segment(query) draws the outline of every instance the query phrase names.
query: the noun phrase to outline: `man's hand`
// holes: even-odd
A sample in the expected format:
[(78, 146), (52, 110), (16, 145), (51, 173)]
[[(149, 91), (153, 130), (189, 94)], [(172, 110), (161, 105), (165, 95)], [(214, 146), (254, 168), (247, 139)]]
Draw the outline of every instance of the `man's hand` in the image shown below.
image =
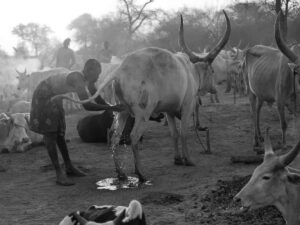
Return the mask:
[(110, 110), (118, 112), (123, 112), (121, 111), (127, 110), (127, 106), (123, 104), (117, 104), (119, 105), (115, 105), (110, 108)]

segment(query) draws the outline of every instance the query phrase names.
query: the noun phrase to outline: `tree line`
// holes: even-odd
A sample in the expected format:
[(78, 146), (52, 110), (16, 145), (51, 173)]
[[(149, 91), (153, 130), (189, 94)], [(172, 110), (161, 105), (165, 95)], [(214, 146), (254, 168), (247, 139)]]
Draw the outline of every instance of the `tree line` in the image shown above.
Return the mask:
[[(84, 60), (92, 57), (96, 57), (101, 48), (104, 41), (109, 41), (114, 55), (120, 56), (139, 48), (150, 46), (156, 46), (174, 51), (178, 51), (178, 38), (179, 14), (182, 14), (184, 19), (185, 35), (187, 42), (193, 51), (198, 52), (215, 45), (220, 38), (225, 28), (225, 22), (221, 12), (210, 10), (203, 10), (195, 8), (183, 8), (178, 11), (166, 11), (159, 9), (152, 9), (151, 6), (154, 0), (147, 0), (143, 2), (135, 0), (119, 0), (119, 5), (116, 13), (106, 15), (98, 18), (88, 14), (84, 14), (77, 17), (68, 25), (68, 29), (73, 30), (75, 34), (72, 40), (79, 45), (79, 49), (76, 53)], [(239, 46), (243, 48), (257, 44), (271, 45), (275, 47), (274, 40), (274, 22), (277, 14), (281, 8), (284, 13), (282, 24), (284, 37), (290, 44), (299, 43), (300, 39), (300, 3), (296, 0), (264, 0), (256, 1), (252, 1), (242, 2), (236, 1), (231, 5), (226, 8), (232, 25), (232, 32), (228, 46)], [(47, 26), (34, 23), (20, 24), (13, 29), (12, 33), (18, 36), (20, 41), (15, 48), (15, 54), (25, 57), (39, 57), (43, 62), (43, 64), (47, 64), (54, 51), (61, 45), (56, 39), (50, 38), (52, 30)]]

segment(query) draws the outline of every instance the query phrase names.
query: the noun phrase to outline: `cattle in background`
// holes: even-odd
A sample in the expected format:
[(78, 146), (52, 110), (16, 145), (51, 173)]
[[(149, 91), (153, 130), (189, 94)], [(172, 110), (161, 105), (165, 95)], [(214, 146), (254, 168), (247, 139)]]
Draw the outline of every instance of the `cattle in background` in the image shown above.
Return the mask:
[[(30, 102), (34, 91), (40, 82), (46, 79), (51, 76), (62, 72), (67, 72), (65, 73), (71, 72), (71, 71), (65, 68), (52, 68), (54, 69), (50, 69), (41, 71), (32, 72), (31, 74), (27, 74), (26, 69), (24, 72), (20, 72), (17, 70), (18, 75), (17, 78), (19, 82), (18, 84), (18, 88), (19, 90), (23, 90), (27, 92), (25, 101), (26, 100)], [(66, 112), (70, 112), (81, 109), (81, 105), (72, 103), (65, 101), (64, 101), (63, 105)], [(74, 98), (78, 99), (77, 95), (74, 93), (70, 93), (68, 94)]]
[(146, 220), (145, 215), (143, 211), (142, 206), (137, 200), (132, 200), (128, 207), (122, 206), (105, 205), (103, 206), (91, 206), (88, 210), (72, 213), (64, 218), (58, 225), (75, 225), (73, 224), (82, 225), (146, 225)]
[[(141, 182), (145, 181), (141, 168), (138, 145), (139, 140), (146, 128), (146, 123), (152, 115), (165, 112), (167, 116), (174, 147), (174, 160), (175, 164), (180, 165), (192, 166), (194, 164), (190, 158), (187, 145), (187, 135), (190, 118), (195, 108), (198, 94), (203, 95), (208, 92), (212, 92), (213, 86), (212, 81), (213, 77), (211, 64), (215, 58), (228, 41), (231, 29), (229, 19), (224, 10), (227, 27), (225, 34), (218, 44), (204, 57), (200, 57), (191, 52), (185, 43), (183, 35), (183, 20), (181, 16), (179, 39), (180, 46), (185, 53), (173, 53), (164, 49), (152, 47), (138, 50), (128, 55), (117, 69), (101, 83), (96, 93), (89, 100), (75, 102), (85, 103), (94, 100), (99, 94), (104, 87), (114, 80), (115, 93), (119, 101), (127, 106), (128, 110), (121, 112), (115, 117), (114, 126), (115, 131), (112, 138), (112, 145), (114, 149), (113, 155), (117, 173), (120, 179), (126, 179), (126, 176), (119, 164), (117, 146), (128, 116), (133, 115), (135, 119), (134, 127), (131, 133), (132, 151), (133, 149), (135, 164), (135, 172), (138, 176)], [(179, 153), (178, 144), (179, 135), (175, 123), (175, 117), (181, 118), (181, 129), (182, 151)], [(75, 101), (67, 96), (61, 95), (52, 98), (66, 98)]]
[(8, 113), (29, 113), (30, 111), (31, 106), (31, 102), (26, 101), (24, 100), (20, 100), (15, 103), (8, 109)]
[(31, 131), (28, 126), (29, 113), (18, 113), (10, 114), (0, 113), (0, 144), (2, 152), (23, 152), (31, 148), (34, 145), (43, 143), (42, 136), (38, 134)]
[[(243, 72), (246, 90), (249, 94), (249, 98), (253, 115), (254, 131), (254, 147), (261, 146), (262, 140), (259, 123), (260, 119), (260, 111), (264, 101), (271, 105), (275, 102), (277, 103), (277, 110), (279, 114), (282, 133), (282, 144), (284, 149), (286, 146), (286, 134), (287, 124), (285, 118), (285, 108), (286, 106), (291, 113), (295, 114), (295, 100), (294, 75), (288, 64), (290, 60), (282, 54), (280, 50), (270, 47), (261, 45), (257, 45), (245, 51), (245, 58), (243, 64)], [(299, 102), (300, 95), (296, 96)]]
[(300, 224), (299, 210), (300, 206), (300, 171), (293, 169), (287, 166), (296, 158), (300, 150), (300, 140), (292, 150), (284, 155), (278, 156), (275, 154), (272, 148), (267, 128), (264, 146), (265, 150), (263, 163), (255, 169), (250, 180), (234, 198), (235, 201), (241, 202), (242, 206), (242, 210), (247, 211), (271, 205), (275, 206), (282, 214), (285, 220), (287, 225), (296, 225)]
[[(225, 93), (229, 93), (230, 92), (233, 85), (233, 80), (238, 73), (242, 58), (243, 58), (243, 51), (237, 48), (232, 49), (228, 51), (222, 50), (221, 51), (216, 57), (212, 63), (212, 67), (214, 72), (214, 82), (215, 90), (216, 94), (211, 94), (211, 103), (215, 102), (220, 103), (218, 95), (217, 87), (223, 83), (226, 82), (226, 88)], [(203, 57), (208, 54), (206, 53), (208, 52), (204, 52), (196, 55)]]

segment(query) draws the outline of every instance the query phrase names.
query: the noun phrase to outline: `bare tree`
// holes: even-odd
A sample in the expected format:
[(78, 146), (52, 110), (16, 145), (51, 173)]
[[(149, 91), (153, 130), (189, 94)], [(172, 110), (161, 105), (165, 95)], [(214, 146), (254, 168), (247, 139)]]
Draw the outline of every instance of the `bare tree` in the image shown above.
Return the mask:
[(126, 20), (128, 24), (128, 36), (129, 40), (132, 40), (133, 35), (139, 30), (144, 23), (152, 19), (156, 15), (156, 11), (152, 10), (146, 9), (148, 5), (152, 3), (155, 0), (149, 0), (143, 4), (141, 5), (137, 4), (136, 0), (119, 0), (122, 6), (119, 10), (120, 15), (126, 18)]
[(281, 30), (282, 35), (285, 40), (287, 39), (288, 27), (288, 18), (293, 10), (297, 8), (299, 5), (299, 1), (297, 0), (265, 0), (264, 3), (264, 4), (268, 6), (269, 9), (276, 12), (277, 15), (280, 11), (281, 10), (283, 11), (283, 15), (281, 18), (280, 24)]

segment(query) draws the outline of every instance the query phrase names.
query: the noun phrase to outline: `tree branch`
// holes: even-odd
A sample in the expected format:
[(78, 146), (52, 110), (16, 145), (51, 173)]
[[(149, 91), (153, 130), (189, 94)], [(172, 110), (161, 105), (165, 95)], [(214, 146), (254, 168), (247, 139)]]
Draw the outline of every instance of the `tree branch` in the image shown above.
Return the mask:
[(154, 1), (155, 0), (149, 0), (148, 2), (144, 3), (143, 7), (142, 7), (138, 13), (138, 14), (134, 20), (132, 22), (133, 25), (137, 20), (139, 20), (140, 17), (144, 10), (146, 6)]

